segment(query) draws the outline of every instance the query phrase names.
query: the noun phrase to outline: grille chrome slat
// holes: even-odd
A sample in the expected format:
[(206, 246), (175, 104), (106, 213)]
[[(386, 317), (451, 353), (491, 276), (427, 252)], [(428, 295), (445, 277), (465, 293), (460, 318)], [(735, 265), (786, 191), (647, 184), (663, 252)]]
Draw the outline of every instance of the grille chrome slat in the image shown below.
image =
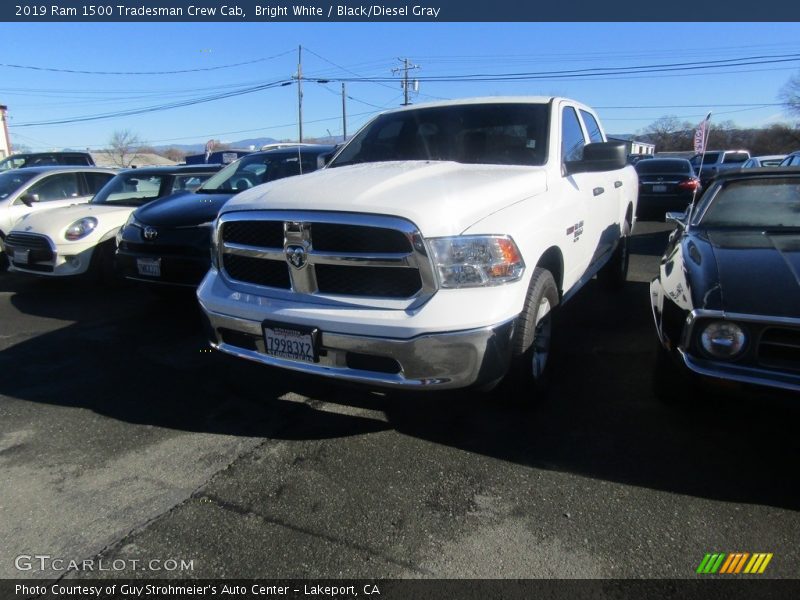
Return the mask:
[[(218, 228), (218, 250), (222, 274), (237, 284), (284, 288), (284, 284), (273, 286), (252, 265), (259, 261), (266, 261), (286, 269), (292, 293), (313, 296), (346, 296), (355, 299), (375, 298), (375, 306), (385, 305), (381, 298), (400, 308), (400, 302), (427, 298), (436, 290), (436, 279), (422, 236), (410, 222), (394, 217), (341, 213), (270, 211), (249, 211), (238, 213), (227, 213), (220, 216)], [(252, 268), (243, 269), (241, 261), (229, 270), (226, 262), (235, 258), (245, 259)], [(283, 230), (283, 247), (276, 247), (278, 228)], [(293, 251), (301, 260), (302, 264), (288, 264)], [(319, 234), (320, 249), (316, 245), (315, 233)], [(360, 305), (369, 300), (358, 300)]]
[(270, 260), (281, 261), (285, 261), (285, 255), (283, 249), (277, 248), (269, 248), (238, 244), (224, 243), (223, 248), (224, 253), (255, 258)]

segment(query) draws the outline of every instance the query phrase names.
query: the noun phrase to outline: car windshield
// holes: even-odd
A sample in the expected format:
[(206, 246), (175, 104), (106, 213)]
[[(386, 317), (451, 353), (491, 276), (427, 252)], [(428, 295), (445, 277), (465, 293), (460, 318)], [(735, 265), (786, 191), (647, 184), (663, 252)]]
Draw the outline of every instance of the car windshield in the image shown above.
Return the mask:
[(635, 166), (636, 171), (640, 174), (675, 173), (688, 174), (692, 172), (690, 161), (684, 160), (650, 159), (652, 160), (639, 161)]
[(702, 216), (698, 226), (706, 228), (754, 228), (763, 229), (800, 228), (800, 177), (776, 177), (744, 180), (734, 180), (723, 183), (720, 189), (709, 201), (707, 208), (701, 207), (700, 212)]
[(165, 179), (170, 176), (166, 174), (155, 174), (147, 175), (135, 171), (127, 173), (121, 173), (112, 178), (91, 200), (91, 204), (109, 204), (125, 206), (139, 206), (158, 197)]
[(296, 149), (294, 151), (257, 153), (248, 155), (229, 165), (210, 178), (198, 189), (196, 193), (237, 193), (260, 184), (291, 176), (313, 171), (322, 166), (320, 155), (312, 152), (301, 152)]
[(34, 177), (36, 173), (28, 171), (14, 169), (6, 172), (0, 173), (0, 200), (3, 200), (13, 193)]
[(437, 160), (476, 164), (543, 165), (546, 158), (549, 106), (544, 104), (522, 103), (498, 103), (493, 104), (442, 106), (395, 112), (379, 116), (358, 133), (331, 163), (328, 168), (368, 162), (410, 160)]

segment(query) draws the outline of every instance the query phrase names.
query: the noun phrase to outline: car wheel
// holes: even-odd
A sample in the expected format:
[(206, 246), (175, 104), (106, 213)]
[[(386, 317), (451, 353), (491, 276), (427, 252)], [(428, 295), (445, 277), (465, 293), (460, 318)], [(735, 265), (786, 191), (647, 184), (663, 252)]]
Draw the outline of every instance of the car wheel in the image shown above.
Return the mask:
[(97, 245), (94, 249), (86, 274), (86, 278), (90, 281), (113, 285), (119, 284), (122, 280), (116, 275), (114, 267), (114, 259), (116, 248), (116, 242), (114, 237)]
[[(512, 367), (507, 379), (513, 386), (514, 397), (520, 397), (526, 400), (544, 395), (548, 386), (551, 369), (551, 344), (553, 333), (553, 313), (559, 302), (558, 288), (552, 275), (548, 270), (536, 268), (529, 286), (523, 310), (517, 321), (512, 340)], [(519, 389), (520, 383), (525, 389)]]
[(602, 285), (608, 289), (617, 290), (623, 287), (627, 279), (627, 275), (629, 266), (629, 236), (626, 233), (619, 238), (618, 244), (608, 262), (602, 267), (598, 273), (598, 280)]

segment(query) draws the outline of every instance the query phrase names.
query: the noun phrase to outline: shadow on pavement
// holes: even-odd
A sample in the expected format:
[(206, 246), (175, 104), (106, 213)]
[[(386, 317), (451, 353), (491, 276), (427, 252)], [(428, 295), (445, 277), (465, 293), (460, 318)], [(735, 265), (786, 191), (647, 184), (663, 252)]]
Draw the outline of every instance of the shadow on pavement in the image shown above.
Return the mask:
[[(502, 389), (486, 396), (465, 391), (424, 395), (384, 394), (267, 368), (208, 351), (192, 304), (167, 306), (135, 295), (132, 313), (119, 307), (124, 295), (101, 295), (84, 303), (86, 291), (67, 287), (55, 298), (42, 292), (56, 291), (38, 284), (17, 293), (11, 300), (21, 312), (78, 320), (72, 325), (16, 344), (0, 352), (0, 394), (32, 402), (89, 409), (119, 421), (183, 430), (288, 440), (327, 439), (394, 429), (409, 436), (515, 463), (633, 485), (720, 500), (764, 504), (797, 509), (800, 503), (793, 485), (800, 442), (796, 430), (799, 415), (797, 407), (755, 396), (743, 401), (715, 391), (696, 406), (666, 407), (654, 399), (650, 374), (655, 345), (645, 283), (630, 283), (618, 295), (603, 292), (592, 283), (563, 308), (557, 318), (552, 391), (547, 399), (526, 408), (508, 402)], [(381, 411), (385, 419), (357, 413), (359, 408)]]

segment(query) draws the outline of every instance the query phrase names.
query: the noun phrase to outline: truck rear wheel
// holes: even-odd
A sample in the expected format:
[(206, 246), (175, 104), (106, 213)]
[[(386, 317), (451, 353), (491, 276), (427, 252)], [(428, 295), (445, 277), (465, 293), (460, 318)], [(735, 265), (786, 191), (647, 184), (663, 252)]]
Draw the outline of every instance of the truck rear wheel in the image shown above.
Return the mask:
[(512, 341), (513, 364), (508, 379), (514, 384), (524, 385), (524, 391), (519, 389), (511, 390), (517, 394), (522, 393), (525, 400), (529, 399), (531, 393), (535, 396), (542, 396), (547, 388), (551, 367), (550, 353), (553, 330), (552, 314), (559, 302), (558, 288), (550, 271), (536, 267), (528, 289), (523, 311), (518, 318)]
[(618, 239), (617, 246), (606, 264), (597, 273), (598, 280), (605, 288), (616, 290), (622, 288), (626, 282), (629, 263), (628, 235), (624, 235)]

